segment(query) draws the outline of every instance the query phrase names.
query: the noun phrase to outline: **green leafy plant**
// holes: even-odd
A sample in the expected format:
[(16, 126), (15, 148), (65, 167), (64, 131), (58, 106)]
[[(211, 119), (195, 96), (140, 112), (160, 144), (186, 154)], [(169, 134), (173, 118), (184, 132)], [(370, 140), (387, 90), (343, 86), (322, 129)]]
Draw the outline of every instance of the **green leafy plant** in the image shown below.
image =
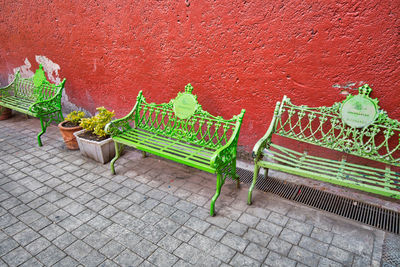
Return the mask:
[(67, 116), (65, 120), (78, 125), (83, 117), (85, 116), (85, 113), (82, 111), (72, 111), (71, 113), (67, 114)]
[(114, 111), (110, 111), (103, 107), (99, 107), (97, 108), (98, 114), (90, 118), (82, 118), (80, 124), (81, 127), (86, 130), (89, 131), (98, 136), (103, 137), (107, 135), (104, 130), (105, 127), (107, 123), (109, 123), (114, 115)]

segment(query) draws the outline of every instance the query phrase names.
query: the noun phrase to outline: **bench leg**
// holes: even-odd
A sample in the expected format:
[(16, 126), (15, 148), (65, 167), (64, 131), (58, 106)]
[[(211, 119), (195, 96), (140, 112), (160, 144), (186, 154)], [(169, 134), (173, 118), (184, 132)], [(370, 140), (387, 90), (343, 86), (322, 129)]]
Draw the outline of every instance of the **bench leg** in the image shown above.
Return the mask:
[(115, 170), (114, 165), (115, 161), (120, 157), (122, 145), (121, 146), (116, 142), (114, 140), (115, 148), (115, 156), (111, 161), (110, 166), (112, 175), (113, 174), (115, 174)]
[(232, 177), (233, 178), (236, 180), (236, 188), (239, 189), (240, 187), (240, 181), (239, 177), (236, 172), (236, 158), (232, 163), (232, 170), (231, 168), (232, 175), (231, 173)]
[(41, 127), (42, 131), (37, 135), (38, 143), (39, 147), (43, 146), (42, 145), (41, 137), (46, 131), (46, 125), (43, 120), (42, 118), (38, 118), (40, 119)]
[(251, 205), (252, 201), (252, 192), (255, 186), (256, 182), (259, 172), (260, 167), (259, 167), (256, 162), (255, 166), (253, 178), (253, 180), (248, 192), (248, 197), (247, 204), (250, 205)]
[(222, 178), (222, 174), (219, 172), (218, 171), (217, 175), (216, 192), (212, 199), (211, 198), (210, 211), (210, 215), (213, 216), (215, 215), (215, 202), (219, 196), (220, 194), (221, 189), (223, 184)]

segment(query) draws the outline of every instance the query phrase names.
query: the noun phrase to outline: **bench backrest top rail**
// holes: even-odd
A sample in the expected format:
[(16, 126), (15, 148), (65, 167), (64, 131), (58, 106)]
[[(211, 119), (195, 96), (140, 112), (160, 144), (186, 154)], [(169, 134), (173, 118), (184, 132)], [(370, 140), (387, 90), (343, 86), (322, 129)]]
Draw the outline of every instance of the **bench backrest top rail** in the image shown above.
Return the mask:
[(290, 99), (285, 96), (282, 101), (276, 107), (275, 113), (274, 133), (278, 135), (309, 143), (361, 157), (389, 164), (400, 167), (400, 122), (394, 119), (389, 118), (386, 112), (378, 107), (378, 99), (373, 99), (368, 96), (372, 90), (367, 84), (358, 88), (359, 94), (354, 96), (349, 94), (344, 101), (336, 103), (329, 107), (324, 106), (320, 107), (309, 107), (304, 105), (298, 106), (291, 103)]
[(239, 130), (244, 114), (244, 110), (238, 115), (234, 116), (230, 119), (226, 120), (219, 116), (213, 116), (208, 112), (203, 110), (201, 105), (197, 102), (197, 96), (192, 94), (193, 87), (189, 83), (185, 88), (185, 92), (179, 92), (176, 98), (167, 103), (158, 104), (152, 103), (147, 103), (145, 98), (140, 92), (137, 102), (137, 108), (135, 120), (135, 125), (139, 128), (144, 129), (167, 136), (172, 137), (188, 142), (210, 148), (215, 149), (219, 148), (226, 144), (234, 133)]

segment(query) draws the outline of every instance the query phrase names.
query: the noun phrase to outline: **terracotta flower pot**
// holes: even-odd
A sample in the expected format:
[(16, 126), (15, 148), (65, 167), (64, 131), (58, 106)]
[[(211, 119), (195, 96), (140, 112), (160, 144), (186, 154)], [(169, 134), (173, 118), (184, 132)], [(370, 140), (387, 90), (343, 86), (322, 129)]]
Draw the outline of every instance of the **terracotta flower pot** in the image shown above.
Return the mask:
[(82, 126), (68, 127), (62, 126), (68, 121), (62, 121), (58, 126), (59, 128), (65, 143), (66, 147), (71, 150), (75, 150), (79, 149), (77, 141), (75, 137), (74, 132), (76, 132), (82, 130)]
[(8, 108), (0, 106), (0, 120), (5, 120), (11, 117), (12, 113), (12, 110)]

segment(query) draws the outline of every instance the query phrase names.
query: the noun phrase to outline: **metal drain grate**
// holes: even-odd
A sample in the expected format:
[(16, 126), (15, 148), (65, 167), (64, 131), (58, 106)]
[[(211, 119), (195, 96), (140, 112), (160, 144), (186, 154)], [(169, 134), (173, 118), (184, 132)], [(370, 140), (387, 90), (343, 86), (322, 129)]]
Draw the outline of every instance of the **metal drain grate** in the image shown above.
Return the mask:
[[(353, 199), (343, 197), (327, 192), (322, 191), (303, 185), (297, 185), (279, 180), (271, 177), (266, 179), (260, 174), (256, 183), (256, 188), (265, 192), (273, 193), (282, 197), (326, 211), (384, 230), (390, 232), (397, 234), (400, 234), (400, 213), (373, 205), (357, 201)], [(243, 169), (237, 168), (237, 174), (239, 175), (240, 181), (248, 184), (252, 182), (253, 172)]]

